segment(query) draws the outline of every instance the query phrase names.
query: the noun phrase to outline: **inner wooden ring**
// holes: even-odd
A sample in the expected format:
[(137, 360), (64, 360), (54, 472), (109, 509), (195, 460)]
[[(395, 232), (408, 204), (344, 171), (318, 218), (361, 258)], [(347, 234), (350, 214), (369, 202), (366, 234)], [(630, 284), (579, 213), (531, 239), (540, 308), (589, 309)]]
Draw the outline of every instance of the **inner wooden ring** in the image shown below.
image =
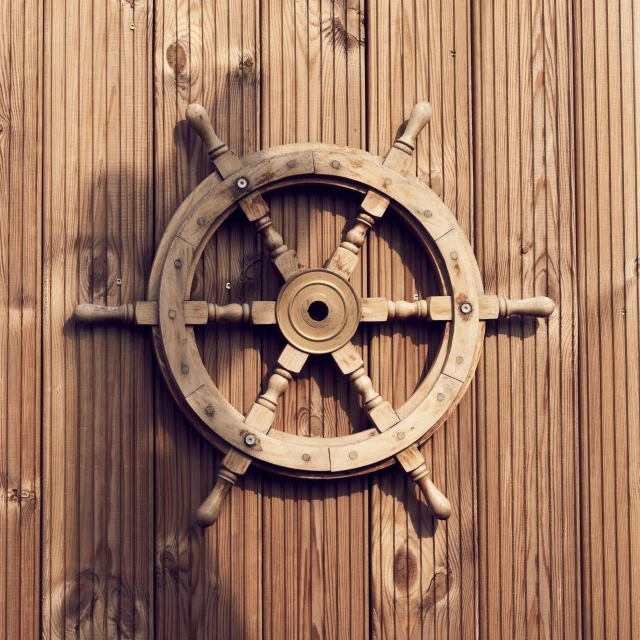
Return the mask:
[[(155, 260), (149, 287), (150, 296), (158, 295), (160, 327), (154, 330), (156, 353), (172, 392), (190, 420), (205, 436), (225, 451), (230, 445), (245, 451), (244, 436), (250, 432), (258, 443), (247, 452), (259, 465), (285, 474), (315, 478), (338, 477), (361, 474), (391, 464), (396, 453), (415, 443), (420, 444), (445, 420), (466, 390), (476, 366), (484, 332), (484, 324), (479, 322), (479, 297), (482, 287), (476, 262), (466, 238), (445, 205), (425, 186), (408, 180), (385, 168), (378, 159), (364, 152), (325, 145), (294, 146), (273, 149), (245, 159), (245, 168), (221, 182), (215, 177), (199, 187), (172, 219)], [(446, 290), (453, 300), (453, 318), (435, 364), (427, 377), (412, 396), (397, 412), (402, 421), (379, 435), (373, 429), (339, 438), (309, 438), (271, 431), (265, 435), (244, 424), (242, 415), (233, 408), (213, 384), (200, 358), (192, 328), (184, 325), (183, 299), (188, 298), (193, 274), (206, 242), (244, 195), (234, 192), (234, 185), (241, 172), (256, 194), (300, 183), (326, 184), (349, 188), (363, 193), (372, 188), (395, 204), (395, 208), (415, 232), (440, 269)], [(473, 307), (472, 313), (465, 315), (458, 312), (460, 304), (466, 301)], [(188, 269), (175, 269), (178, 257)]]

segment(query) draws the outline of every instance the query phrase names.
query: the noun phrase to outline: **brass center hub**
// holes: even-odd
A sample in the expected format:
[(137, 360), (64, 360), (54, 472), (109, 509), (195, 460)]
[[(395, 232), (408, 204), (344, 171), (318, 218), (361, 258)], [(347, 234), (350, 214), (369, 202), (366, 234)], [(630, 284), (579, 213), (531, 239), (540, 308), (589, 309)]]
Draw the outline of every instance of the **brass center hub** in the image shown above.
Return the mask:
[(360, 300), (348, 282), (333, 272), (323, 269), (309, 269), (301, 272), (283, 285), (276, 304), (276, 319), (282, 333), (287, 341), (293, 346), (304, 352), (318, 354), (333, 352), (348, 342), (354, 334), (360, 321)]

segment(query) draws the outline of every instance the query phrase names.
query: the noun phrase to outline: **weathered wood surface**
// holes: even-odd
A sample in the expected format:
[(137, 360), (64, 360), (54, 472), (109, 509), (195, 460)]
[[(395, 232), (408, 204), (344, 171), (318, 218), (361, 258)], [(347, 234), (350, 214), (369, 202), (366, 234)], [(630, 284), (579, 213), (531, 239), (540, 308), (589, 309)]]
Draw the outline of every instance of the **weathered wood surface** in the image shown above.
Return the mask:
[(44, 3), (35, 1), (30, 3), (3, 2), (0, 6), (0, 638), (39, 638), (41, 548), (40, 533), (42, 495), (41, 468), (41, 438), (42, 434), (41, 393), (42, 268), (41, 261), (42, 235), (42, 40), (39, 35)]
[[(439, 3), (383, 0), (159, 0), (66, 2), (2, 3), (0, 38), (0, 637), (406, 638), (531, 637), (636, 638), (640, 632), (639, 413), (638, 291), (639, 13), (630, 0)], [(452, 517), (436, 527), (414, 484), (400, 468), (353, 480), (322, 484), (288, 481), (249, 470), (231, 491), (216, 525), (204, 532), (194, 524), (196, 509), (212, 488), (221, 459), (181, 417), (155, 370), (148, 327), (86, 327), (69, 320), (77, 303), (124, 305), (144, 298), (152, 255), (175, 208), (210, 170), (206, 149), (183, 121), (186, 105), (197, 100), (208, 109), (218, 134), (239, 155), (284, 142), (327, 141), (384, 153), (415, 102), (429, 99), (435, 111), (417, 151), (416, 172), (437, 187), (475, 245), (488, 294), (514, 298), (550, 295), (559, 306), (548, 320), (504, 319), (489, 332), (476, 383), (450, 420), (423, 449), (426, 467), (452, 504)], [(192, 297), (221, 305), (273, 298), (278, 281), (253, 229), (239, 216), (231, 216), (203, 258)], [(273, 329), (240, 323), (197, 331), (203, 358), (216, 383), (238, 410), (247, 411), (264, 387), (282, 346)], [(328, 358), (312, 360), (281, 399), (274, 426), (302, 435), (340, 435), (369, 426), (354, 391)], [(423, 254), (388, 213), (365, 240), (352, 281), (361, 296), (406, 301), (437, 294)], [(271, 196), (274, 225), (307, 266), (322, 266), (355, 222), (358, 199), (323, 189)], [(411, 322), (363, 327), (353, 340), (376, 389), (397, 407), (418, 383), (423, 363), (436, 348), (439, 331)]]
[[(321, 484), (285, 481), (266, 475), (263, 480), (264, 498), (264, 638), (369, 638), (367, 480), (362, 478)], [(263, 148), (290, 142), (325, 142), (363, 147), (365, 140), (364, 47), (363, 2), (342, 3), (331, 0), (313, 0), (307, 3), (264, 0), (262, 6), (262, 127), (261, 144)], [(285, 431), (310, 436), (346, 436), (353, 421), (357, 430), (367, 424), (347, 380), (337, 375), (329, 355), (311, 358), (302, 373), (291, 383), (274, 426)], [(354, 219), (358, 200), (325, 190), (278, 193), (269, 198), (274, 223), (288, 246), (295, 247), (302, 263), (310, 267), (322, 267), (339, 244), (347, 218)], [(267, 263), (262, 269), (262, 296), (273, 300), (277, 284)], [(273, 362), (279, 351), (279, 341), (264, 337), (263, 354), (265, 366)], [(351, 278), (357, 293), (364, 293), (366, 270), (359, 266)]]
[(580, 417), (582, 585), (583, 629), (584, 638), (632, 638), (640, 635), (640, 489), (637, 470), (640, 464), (640, 437), (639, 264), (640, 220), (639, 197), (640, 181), (640, 15), (637, 4), (628, 0), (608, 1), (592, 0), (575, 5), (575, 97), (576, 191), (579, 299), (579, 407)]
[(548, 321), (525, 318), (496, 321), (488, 327), (484, 353), (477, 372), (477, 417), (478, 593), (480, 637), (580, 637), (580, 529), (578, 496), (577, 315), (573, 140), (572, 3), (535, 0), (527, 3), (473, 1), (473, 77), (475, 220), (476, 251), (487, 292), (515, 298), (549, 295), (558, 305)]
[(153, 248), (152, 195), (152, 66), (150, 57), (152, 4), (110, 2), (44, 3), (43, 213), (43, 476), (42, 629), (44, 638), (81, 637), (152, 637), (154, 601), (153, 565), (153, 435), (154, 431), (152, 350), (149, 339), (126, 329), (81, 327), (70, 318), (78, 302), (117, 305), (143, 299)]
[[(372, 633), (378, 638), (472, 637), (475, 632), (474, 504), (473, 497), (473, 402), (468, 393), (447, 423), (422, 449), (433, 481), (452, 503), (452, 517), (446, 522), (435, 522), (412, 480), (398, 467), (374, 476), (371, 491), (371, 591)], [(469, 8), (466, 2), (454, 2), (443, 14), (439, 3), (403, 3), (383, 0), (368, 3), (367, 28), (369, 105), (368, 136), (369, 151), (385, 153), (414, 103), (428, 99), (433, 108), (433, 117), (418, 142), (415, 170), (428, 178), (431, 168), (439, 170), (444, 182), (443, 198), (468, 236), (472, 237), (471, 201), (469, 57)], [(370, 327), (370, 372), (376, 389), (396, 407), (403, 402), (416, 385), (429, 352), (437, 348), (439, 334), (414, 324), (390, 330), (388, 326)], [(411, 301), (417, 292), (421, 299), (437, 292), (427, 274), (427, 263), (422, 252), (411, 253), (394, 225), (369, 240), (370, 295)]]

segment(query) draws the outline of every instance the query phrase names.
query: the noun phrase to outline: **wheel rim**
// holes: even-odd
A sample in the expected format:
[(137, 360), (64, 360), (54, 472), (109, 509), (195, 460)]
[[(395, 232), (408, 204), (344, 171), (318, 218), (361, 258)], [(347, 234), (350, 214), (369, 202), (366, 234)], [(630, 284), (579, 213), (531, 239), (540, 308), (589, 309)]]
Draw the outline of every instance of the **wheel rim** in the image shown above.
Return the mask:
[[(456, 405), (474, 373), (485, 326), (479, 320), (479, 297), (482, 293), (477, 265), (465, 236), (444, 204), (426, 187), (385, 169), (377, 158), (360, 151), (322, 145), (300, 149), (292, 145), (246, 159), (242, 171), (201, 190), (201, 197), (187, 202), (177, 212), (167, 230), (169, 240), (165, 254), (157, 254), (149, 288), (158, 292), (160, 322), (155, 344), (164, 377), (193, 424), (219, 446), (232, 445), (252, 456), (255, 460), (281, 473), (307, 476), (352, 475), (390, 464), (398, 452), (429, 437)], [(370, 430), (338, 438), (310, 438), (272, 431), (266, 434), (255, 431), (243, 423), (243, 418), (218, 391), (205, 368), (196, 345), (193, 329), (184, 323), (183, 301), (188, 299), (195, 268), (210, 237), (241, 199), (289, 186), (319, 183), (330, 184), (362, 192), (376, 188), (391, 200), (394, 207), (417, 233), (423, 247), (440, 266), (444, 275), (445, 292), (456, 301), (451, 329), (440, 350), (446, 352), (437, 376), (429, 375), (404, 405), (396, 410), (401, 421), (383, 434)], [(472, 305), (471, 313), (463, 314), (459, 308), (464, 303)], [(244, 439), (248, 433), (255, 438), (255, 445), (247, 446)], [(248, 182), (242, 191), (236, 185), (242, 177)]]

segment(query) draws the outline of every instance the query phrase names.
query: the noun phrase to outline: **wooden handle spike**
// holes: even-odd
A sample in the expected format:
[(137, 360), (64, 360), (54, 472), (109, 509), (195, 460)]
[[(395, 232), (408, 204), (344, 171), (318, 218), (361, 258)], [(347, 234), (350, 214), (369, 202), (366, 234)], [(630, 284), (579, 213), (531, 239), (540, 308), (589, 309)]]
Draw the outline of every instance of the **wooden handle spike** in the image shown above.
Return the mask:
[(423, 102), (415, 105), (412, 110), (404, 132), (394, 143), (394, 147), (402, 150), (408, 153), (412, 153), (415, 148), (416, 138), (432, 117), (432, 106), (427, 102)]
[(135, 318), (135, 308), (133, 304), (127, 304), (119, 306), (107, 306), (85, 303), (77, 306), (74, 311), (73, 315), (76, 321), (95, 324), (112, 323), (130, 324), (134, 322)]
[(522, 315), (540, 317), (547, 317), (551, 315), (555, 309), (555, 305), (554, 301), (547, 297), (541, 296), (519, 300), (512, 300), (501, 297), (499, 299), (499, 317), (506, 317), (517, 314)]
[(213, 490), (201, 505), (196, 514), (196, 521), (201, 527), (205, 528), (210, 526), (216, 522), (220, 515), (223, 503), (232, 486), (237, 483), (239, 476), (244, 475), (251, 462), (251, 458), (247, 456), (231, 446), (221, 463)]
[(229, 150), (227, 146), (216, 134), (206, 109), (201, 104), (193, 103), (188, 106), (185, 113), (186, 120), (194, 131), (201, 137), (205, 144), (212, 161)]
[(216, 522), (221, 512), (223, 503), (232, 486), (236, 484), (238, 476), (224, 467), (221, 467), (218, 474), (214, 488), (206, 499), (198, 509), (196, 515), (196, 521), (201, 527), (205, 528), (210, 526)]
[(426, 467), (425, 463), (410, 473), (410, 476), (420, 488), (425, 498), (427, 504), (437, 519), (446, 520), (451, 516), (452, 510), (450, 501), (444, 495), (434, 484), (429, 477), (429, 472)]
[(452, 510), (450, 502), (443, 494), (433, 483), (430, 478), (424, 459), (417, 446), (413, 444), (406, 449), (396, 454), (397, 460), (415, 483), (419, 486), (428, 506), (436, 518), (444, 521), (450, 517)]

